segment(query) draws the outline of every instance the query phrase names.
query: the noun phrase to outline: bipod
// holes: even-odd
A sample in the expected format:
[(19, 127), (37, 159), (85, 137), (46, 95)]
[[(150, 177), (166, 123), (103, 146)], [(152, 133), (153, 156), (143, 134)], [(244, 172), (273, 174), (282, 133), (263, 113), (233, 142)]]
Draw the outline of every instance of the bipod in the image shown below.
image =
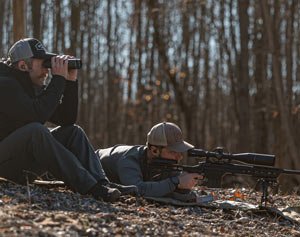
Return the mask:
[(270, 179), (266, 178), (262, 178), (258, 180), (259, 185), (260, 184), (262, 192), (261, 201), (260, 206), (262, 206), (266, 207), (267, 205), (269, 193), (268, 190), (269, 187), (274, 185), (277, 181), (272, 178)]

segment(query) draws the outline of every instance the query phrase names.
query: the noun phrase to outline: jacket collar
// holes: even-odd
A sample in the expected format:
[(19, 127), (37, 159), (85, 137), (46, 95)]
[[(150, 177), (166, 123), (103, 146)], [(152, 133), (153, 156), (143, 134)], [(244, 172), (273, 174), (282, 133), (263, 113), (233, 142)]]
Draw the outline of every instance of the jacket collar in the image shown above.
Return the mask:
[(22, 78), (26, 77), (30, 79), (29, 74), (28, 72), (21, 71), (10, 66), (4, 62), (0, 62), (0, 75), (11, 75), (9, 76), (13, 75), (17, 78)]
[(28, 72), (21, 71), (12, 67), (8, 65), (4, 62), (0, 62), (0, 76), (6, 76), (13, 79), (17, 80), (22, 86), (26, 91), (26, 92), (32, 96), (34, 96), (35, 93), (34, 92), (33, 84), (32, 83)]

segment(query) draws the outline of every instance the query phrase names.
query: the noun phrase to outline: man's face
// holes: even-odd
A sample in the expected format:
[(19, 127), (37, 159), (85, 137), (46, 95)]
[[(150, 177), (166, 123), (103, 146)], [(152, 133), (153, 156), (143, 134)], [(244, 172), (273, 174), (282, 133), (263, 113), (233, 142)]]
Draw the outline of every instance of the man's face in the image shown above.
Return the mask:
[(32, 67), (28, 70), (32, 83), (40, 87), (44, 85), (45, 81), (48, 76), (49, 70), (46, 68), (42, 66), (44, 60), (42, 59), (37, 59), (33, 58), (32, 61)]
[(162, 152), (160, 154), (161, 158), (173, 160), (179, 161), (183, 159), (183, 154), (179, 152), (172, 151), (166, 148), (162, 148), (161, 151)]

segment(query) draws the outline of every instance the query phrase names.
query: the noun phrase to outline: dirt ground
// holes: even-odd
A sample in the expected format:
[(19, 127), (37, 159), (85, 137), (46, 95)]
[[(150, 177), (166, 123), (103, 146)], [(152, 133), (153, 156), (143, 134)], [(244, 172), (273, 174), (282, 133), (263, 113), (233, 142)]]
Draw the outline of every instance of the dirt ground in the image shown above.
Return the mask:
[(234, 203), (246, 203), (255, 205), (255, 208), (240, 208), (236, 206), (228, 208), (212, 206), (178, 206), (166, 204), (140, 198), (125, 196), (118, 202), (112, 204), (94, 200), (92, 197), (73, 193), (64, 187), (51, 186), (46, 187), (38, 185), (22, 186), (2, 181), (0, 181), (0, 236), (125, 236), (300, 236), (300, 196), (294, 195), (272, 195), (272, 202), (267, 210), (256, 207), (260, 202), (261, 193), (245, 189), (230, 189), (204, 190), (213, 194), (217, 200), (224, 202), (228, 201)]

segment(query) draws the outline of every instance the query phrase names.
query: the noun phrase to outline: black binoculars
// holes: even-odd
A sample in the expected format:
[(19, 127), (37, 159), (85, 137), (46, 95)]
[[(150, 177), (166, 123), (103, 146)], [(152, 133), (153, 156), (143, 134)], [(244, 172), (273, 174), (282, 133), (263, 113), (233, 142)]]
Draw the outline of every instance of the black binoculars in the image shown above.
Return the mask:
[[(68, 69), (80, 69), (82, 67), (82, 63), (81, 59), (75, 58), (71, 58), (73, 59), (68, 59)], [(44, 60), (43, 65), (43, 67), (47, 68), (51, 68), (51, 59), (46, 59), (48, 60)]]

